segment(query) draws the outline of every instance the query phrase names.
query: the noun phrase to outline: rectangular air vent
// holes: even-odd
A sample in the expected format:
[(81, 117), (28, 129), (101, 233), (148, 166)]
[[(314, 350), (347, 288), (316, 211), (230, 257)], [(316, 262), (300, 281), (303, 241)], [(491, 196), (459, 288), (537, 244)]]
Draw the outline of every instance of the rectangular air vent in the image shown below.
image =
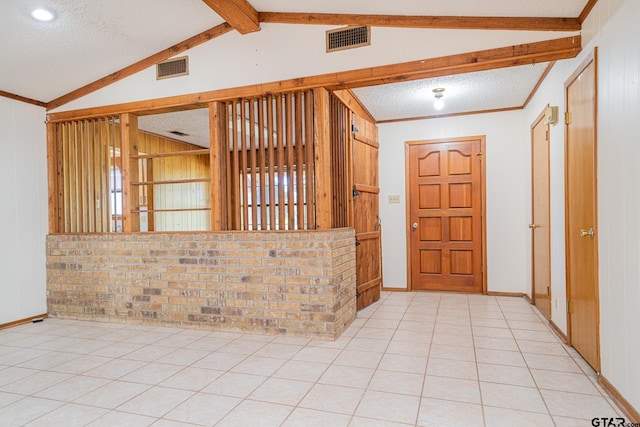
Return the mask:
[(347, 49), (370, 45), (371, 34), (370, 31), (370, 27), (366, 26), (358, 26), (356, 27), (351, 26), (327, 31), (326, 38), (327, 52), (332, 52)]
[(184, 55), (184, 57), (175, 58), (165, 61), (161, 62), (156, 65), (156, 76), (157, 80), (187, 75), (189, 74), (188, 57)]

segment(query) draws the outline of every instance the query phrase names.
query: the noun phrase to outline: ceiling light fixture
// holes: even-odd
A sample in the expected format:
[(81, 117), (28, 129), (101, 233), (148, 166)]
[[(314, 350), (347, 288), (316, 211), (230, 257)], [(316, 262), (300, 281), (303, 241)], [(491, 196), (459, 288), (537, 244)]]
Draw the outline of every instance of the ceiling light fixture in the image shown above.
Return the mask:
[(437, 110), (442, 110), (440, 109), (444, 108), (443, 94), (445, 90), (444, 88), (436, 88), (432, 90), (434, 93), (435, 100), (434, 104), (434, 108)]
[(33, 18), (39, 21), (44, 22), (49, 22), (55, 19), (56, 15), (54, 11), (48, 8), (44, 7), (39, 7), (39, 8), (32, 10), (31, 15)]

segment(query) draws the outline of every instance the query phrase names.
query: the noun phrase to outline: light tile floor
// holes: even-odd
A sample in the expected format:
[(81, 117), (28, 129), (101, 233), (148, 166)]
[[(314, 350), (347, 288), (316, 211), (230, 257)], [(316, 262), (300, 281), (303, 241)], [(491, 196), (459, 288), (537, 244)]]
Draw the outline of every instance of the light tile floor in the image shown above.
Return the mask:
[(598, 384), (594, 373), (575, 351), (559, 342), (535, 309), (521, 298), (437, 293), (383, 293), (381, 301), (358, 313), (357, 319), (339, 339), (333, 342), (295, 338), (220, 333), (200, 330), (110, 324), (53, 319), (0, 331), (0, 426), (22, 426), (244, 426), (541, 426), (589, 426), (591, 418), (621, 416), (617, 408)]

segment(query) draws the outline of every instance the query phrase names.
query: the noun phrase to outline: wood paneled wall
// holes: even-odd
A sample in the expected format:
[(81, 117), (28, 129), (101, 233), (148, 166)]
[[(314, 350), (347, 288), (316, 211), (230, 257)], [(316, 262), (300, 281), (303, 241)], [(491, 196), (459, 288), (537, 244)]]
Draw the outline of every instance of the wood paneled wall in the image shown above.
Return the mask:
[[(141, 231), (145, 231), (144, 220), (148, 222), (147, 231), (190, 231), (210, 229), (210, 168), (208, 151), (196, 146), (140, 131), (138, 141), (138, 149), (140, 156), (138, 163), (140, 182), (131, 184), (139, 185), (139, 207), (141, 218)], [(180, 155), (166, 156), (170, 153), (184, 153)]]

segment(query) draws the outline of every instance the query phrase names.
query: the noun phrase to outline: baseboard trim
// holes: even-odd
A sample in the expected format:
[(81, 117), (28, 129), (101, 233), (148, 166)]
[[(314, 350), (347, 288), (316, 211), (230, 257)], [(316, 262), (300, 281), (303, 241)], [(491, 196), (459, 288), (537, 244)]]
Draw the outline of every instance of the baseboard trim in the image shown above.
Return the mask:
[(39, 319), (43, 319), (48, 317), (46, 313), (44, 314), (38, 315), (18, 320), (3, 324), (0, 324), (0, 330), (6, 329), (32, 322), (34, 320)]
[(550, 326), (552, 330), (556, 335), (564, 344), (568, 344), (568, 339), (565, 333), (550, 319), (548, 319), (549, 326)]
[(388, 288), (383, 286), (381, 289), (382, 291), (393, 292), (408, 292), (408, 289), (404, 288)]
[(523, 293), (511, 292), (497, 292), (489, 291), (488, 290), (487, 295), (492, 296), (500, 296), (513, 297), (517, 297), (521, 298), (526, 296), (527, 295)]
[(599, 384), (604, 388), (611, 398), (621, 410), (627, 418), (626, 422), (635, 423), (640, 423), (640, 414), (619, 392), (603, 375), (599, 375), (598, 380)]
[(523, 296), (524, 298), (529, 304), (534, 305), (534, 301), (530, 298), (528, 294), (525, 293)]

